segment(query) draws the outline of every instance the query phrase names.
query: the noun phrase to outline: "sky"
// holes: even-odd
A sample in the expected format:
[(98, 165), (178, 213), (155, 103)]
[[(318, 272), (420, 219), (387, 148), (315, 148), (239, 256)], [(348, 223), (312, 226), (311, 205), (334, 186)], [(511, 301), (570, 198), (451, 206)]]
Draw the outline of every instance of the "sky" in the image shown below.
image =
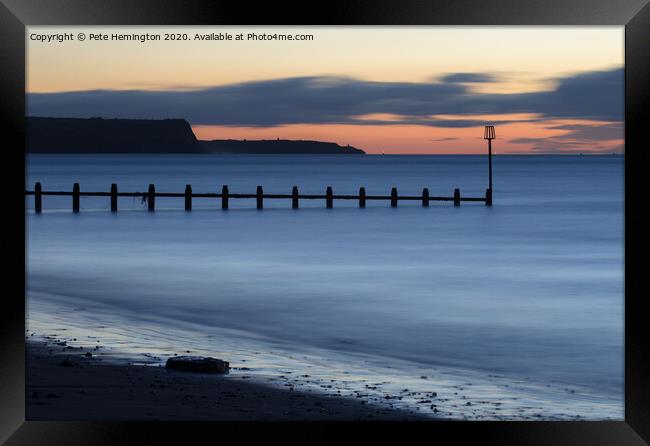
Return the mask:
[[(451, 154), (484, 153), (483, 125), (496, 125), (495, 153), (623, 153), (624, 55), (624, 27), (162, 27), (65, 27), (28, 27), (27, 32), (27, 109), (30, 116), (129, 118), (186, 118), (199, 139), (311, 139), (355, 146), (369, 153), (404, 154)], [(311, 35), (307, 40), (261, 40), (261, 35)], [(160, 36), (161, 40), (117, 40), (116, 36), (144, 36)], [(216, 34), (230, 34), (234, 40), (201, 40)], [(164, 40), (166, 34), (180, 35), (182, 40)], [(73, 40), (55, 39), (68, 32)]]

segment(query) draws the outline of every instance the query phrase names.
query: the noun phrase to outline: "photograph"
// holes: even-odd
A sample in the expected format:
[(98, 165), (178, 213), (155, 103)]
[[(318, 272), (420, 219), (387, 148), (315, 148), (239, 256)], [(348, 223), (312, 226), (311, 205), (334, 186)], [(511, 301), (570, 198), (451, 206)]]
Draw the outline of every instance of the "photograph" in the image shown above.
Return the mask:
[(624, 421), (625, 413), (625, 26), (42, 26), (25, 28), (25, 419), (54, 421), (193, 420), (237, 421)]

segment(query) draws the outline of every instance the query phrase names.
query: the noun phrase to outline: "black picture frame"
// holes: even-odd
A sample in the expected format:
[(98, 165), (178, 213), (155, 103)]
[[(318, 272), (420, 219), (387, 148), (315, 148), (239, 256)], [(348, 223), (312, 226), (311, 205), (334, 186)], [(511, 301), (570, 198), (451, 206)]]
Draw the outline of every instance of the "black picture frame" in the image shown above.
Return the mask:
[[(504, 445), (641, 445), (650, 440), (650, 344), (648, 316), (641, 266), (644, 229), (641, 218), (644, 205), (641, 190), (642, 169), (646, 166), (650, 100), (650, 7), (647, 0), (510, 0), (398, 1), (375, 0), (281, 5), (275, 2), (258, 3), (197, 0), (0, 0), (0, 95), (3, 141), (14, 141), (4, 147), (5, 201), (9, 199), (9, 210), (4, 213), (7, 228), (4, 235), (14, 243), (3, 242), (6, 291), (0, 316), (0, 440), (12, 444), (110, 444), (153, 443), (165, 439), (189, 444), (206, 435), (214, 442), (239, 442), (261, 433), (284, 443), (298, 442), (304, 444), (347, 440), (350, 429), (363, 433), (366, 441), (422, 435), (427, 441), (444, 443), (453, 439), (454, 444), (467, 441)], [(190, 25), (194, 24), (293, 25), (625, 25), (625, 376), (625, 420), (618, 422), (464, 422), (455, 421), (395, 423), (272, 423), (54, 422), (25, 421), (25, 270), (24, 127), (25, 119), (25, 25)]]

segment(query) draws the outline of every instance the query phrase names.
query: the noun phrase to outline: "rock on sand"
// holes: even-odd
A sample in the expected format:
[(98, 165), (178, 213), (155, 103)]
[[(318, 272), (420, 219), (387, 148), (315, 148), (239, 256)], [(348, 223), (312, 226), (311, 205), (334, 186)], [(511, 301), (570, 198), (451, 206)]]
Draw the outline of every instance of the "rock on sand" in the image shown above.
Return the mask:
[(210, 357), (194, 356), (177, 356), (168, 359), (165, 366), (167, 369), (199, 373), (220, 374), (229, 373), (229, 362)]

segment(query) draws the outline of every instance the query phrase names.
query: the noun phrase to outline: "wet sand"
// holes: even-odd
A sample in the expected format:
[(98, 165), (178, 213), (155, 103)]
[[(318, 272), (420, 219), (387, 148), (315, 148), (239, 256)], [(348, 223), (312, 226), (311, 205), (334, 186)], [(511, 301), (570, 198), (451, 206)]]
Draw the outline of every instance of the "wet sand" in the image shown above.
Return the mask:
[(276, 420), (432, 420), (431, 416), (425, 416), (401, 410), (375, 406), (361, 399), (321, 394), (308, 394), (296, 391), (287, 384), (286, 389), (269, 387), (246, 380), (245, 370), (232, 369), (230, 375), (212, 375), (172, 371), (157, 366), (113, 363), (100, 346), (91, 345), (73, 347), (56, 339), (36, 339), (29, 337), (27, 341), (27, 363), (26, 414), (28, 420)]

